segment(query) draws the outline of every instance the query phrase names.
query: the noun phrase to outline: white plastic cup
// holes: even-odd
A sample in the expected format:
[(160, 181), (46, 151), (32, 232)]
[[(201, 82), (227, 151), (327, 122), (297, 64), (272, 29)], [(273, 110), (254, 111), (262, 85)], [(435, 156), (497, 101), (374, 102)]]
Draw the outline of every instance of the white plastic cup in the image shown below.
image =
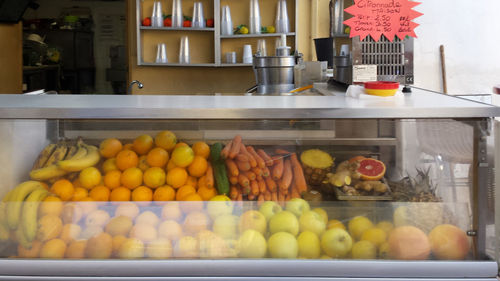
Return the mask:
[(260, 9), (258, 0), (250, 0), (250, 16), (249, 23), (250, 21), (249, 28), (249, 33), (252, 34), (261, 34), (261, 22)]
[(236, 56), (236, 52), (228, 52), (224, 55), (226, 55), (226, 63), (229, 64), (236, 64), (237, 60)]
[(277, 33), (289, 33), (290, 31), (290, 24), (288, 15), (287, 4), (286, 0), (279, 0), (278, 3), (277, 10), (277, 14), (275, 24)]
[(243, 52), (243, 63), (246, 64), (251, 64), (253, 63), (252, 46), (250, 45), (244, 45)]
[(180, 45), (179, 58), (179, 63), (182, 64), (190, 64), (190, 52), (189, 39), (187, 36), (183, 36), (181, 39)]
[(266, 41), (265, 39), (259, 39), (257, 45), (257, 50), (256, 55), (259, 56), (267, 56), (267, 52)]
[(173, 0), (172, 17), (172, 27), (175, 28), (179, 28), (183, 27), (184, 17), (183, 19), (182, 6), (182, 0)]
[(205, 28), (206, 26), (202, 2), (195, 2), (194, 5), (193, 16), (192, 23), (192, 27), (195, 28)]
[(162, 9), (162, 5), (161, 2), (156, 2), (155, 0), (153, 7), (153, 11), (151, 19), (152, 23), (152, 27), (163, 27), (164, 25)]
[(342, 44), (341, 47), (339, 55), (342, 56), (349, 56), (350, 54), (350, 46), (347, 44)]
[(227, 35), (225, 36), (232, 35), (233, 35), (233, 26), (231, 16), (230, 7), (226, 5), (222, 7), (221, 29), (221, 35)]

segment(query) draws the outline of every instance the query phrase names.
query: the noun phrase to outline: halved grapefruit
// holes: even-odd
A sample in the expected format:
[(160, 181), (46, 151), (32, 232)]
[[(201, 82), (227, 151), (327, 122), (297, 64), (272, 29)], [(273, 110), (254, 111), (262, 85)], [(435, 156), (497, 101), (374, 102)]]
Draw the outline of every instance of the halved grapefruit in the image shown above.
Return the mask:
[(366, 159), (362, 159), (359, 163), (359, 167), (356, 171), (361, 175), (361, 179), (365, 181), (377, 181), (381, 179), (385, 174), (386, 170), (386, 167), (384, 163), (378, 160), (371, 158), (364, 158)]

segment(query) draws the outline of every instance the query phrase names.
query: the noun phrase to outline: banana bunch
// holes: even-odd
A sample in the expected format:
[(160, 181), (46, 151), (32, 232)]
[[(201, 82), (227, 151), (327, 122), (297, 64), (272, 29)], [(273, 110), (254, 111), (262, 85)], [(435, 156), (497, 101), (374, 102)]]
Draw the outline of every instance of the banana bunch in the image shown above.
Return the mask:
[(79, 138), (75, 143), (73, 143), (66, 141), (61, 141), (56, 144), (50, 144), (44, 148), (36, 160), (30, 173), (30, 177), (32, 180), (43, 181), (48, 181), (62, 177), (72, 172), (78, 172), (88, 167), (96, 165), (100, 159), (99, 149), (95, 146), (86, 144)]
[(50, 194), (39, 181), (27, 181), (20, 184), (15, 188), (7, 193), (7, 194), (0, 203), (0, 241), (5, 241), (9, 239), (9, 233), (12, 229), (14, 231), (19, 244), (26, 248), (31, 248), (32, 241), (35, 239), (38, 228), (38, 210), (39, 204)]

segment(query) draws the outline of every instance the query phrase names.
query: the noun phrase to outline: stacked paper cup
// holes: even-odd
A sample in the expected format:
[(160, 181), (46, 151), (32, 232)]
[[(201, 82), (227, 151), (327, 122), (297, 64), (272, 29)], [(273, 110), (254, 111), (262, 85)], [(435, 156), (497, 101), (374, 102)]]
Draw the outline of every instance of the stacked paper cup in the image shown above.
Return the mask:
[(261, 32), (261, 20), (259, 2), (258, 0), (250, 0), (250, 17), (249, 21), (250, 23), (249, 30), (250, 34), (260, 34)]
[(287, 4), (286, 0), (279, 0), (278, 2), (276, 20), (275, 24), (277, 33), (289, 33), (290, 31), (290, 25), (287, 8)]

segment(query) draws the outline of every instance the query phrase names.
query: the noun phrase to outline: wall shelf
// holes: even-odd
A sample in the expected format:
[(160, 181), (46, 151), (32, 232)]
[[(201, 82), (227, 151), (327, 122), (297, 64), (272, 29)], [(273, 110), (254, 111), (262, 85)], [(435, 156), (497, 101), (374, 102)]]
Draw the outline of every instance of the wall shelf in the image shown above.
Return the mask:
[[(225, 39), (229, 39), (248, 38), (256, 38), (275, 37), (279, 37), (283, 34), (281, 33), (265, 33), (263, 34), (246, 34), (226, 35), (221, 35), (220, 38)], [(288, 33), (285, 35), (290, 37), (292, 36), (295, 36), (295, 33)]]
[(218, 66), (214, 63), (192, 63), (188, 64), (174, 63), (155, 63), (147, 62), (143, 62), (139, 65), (146, 66), (165, 67), (214, 67)]
[(215, 30), (215, 28), (202, 28), (184, 27), (180, 28), (166, 27), (155, 27), (145, 26), (141, 26), (140, 29), (143, 30), (147, 30), (166, 31), (197, 31), (214, 32)]

